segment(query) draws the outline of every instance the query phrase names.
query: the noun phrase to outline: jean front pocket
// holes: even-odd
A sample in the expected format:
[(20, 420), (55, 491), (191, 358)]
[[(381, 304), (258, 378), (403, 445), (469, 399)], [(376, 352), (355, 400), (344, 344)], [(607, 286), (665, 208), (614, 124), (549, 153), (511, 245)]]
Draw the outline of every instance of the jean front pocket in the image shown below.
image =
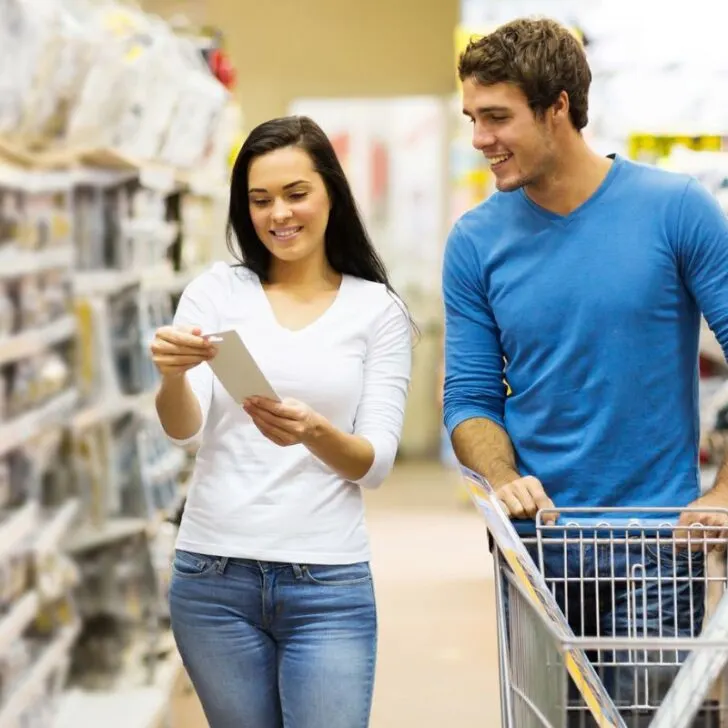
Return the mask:
[(316, 584), (330, 586), (348, 586), (369, 583), (372, 579), (371, 571), (368, 562), (359, 562), (354, 564), (338, 565), (318, 565), (310, 564), (302, 566), (306, 579)]
[(214, 571), (218, 563), (218, 559), (212, 556), (180, 550), (176, 550), (172, 568), (175, 575), (188, 578), (200, 577), (208, 575)]
[(659, 572), (663, 572), (674, 567), (685, 571), (702, 568), (704, 557), (702, 549), (693, 551), (684, 544), (673, 544), (668, 538), (658, 544), (652, 543), (645, 544), (646, 564), (647, 569), (651, 567)]

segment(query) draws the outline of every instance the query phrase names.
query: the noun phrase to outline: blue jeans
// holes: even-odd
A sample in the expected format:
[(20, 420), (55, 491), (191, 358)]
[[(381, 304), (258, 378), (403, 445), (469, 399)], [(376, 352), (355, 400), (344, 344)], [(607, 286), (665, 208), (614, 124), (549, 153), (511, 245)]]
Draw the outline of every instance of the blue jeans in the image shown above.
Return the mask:
[[(684, 549), (673, 552), (672, 546), (645, 546), (570, 544), (549, 545), (543, 544), (543, 572), (561, 609), (566, 615), (575, 635), (589, 637), (697, 637), (701, 631), (705, 607), (705, 554)], [(589, 655), (613, 700), (625, 717), (629, 726), (648, 725), (653, 714), (651, 710), (639, 710), (635, 706), (658, 706), (671, 685), (686, 654), (653, 650), (605, 650), (597, 655)], [(585, 709), (578, 708), (570, 715), (569, 726), (594, 726)], [(570, 680), (569, 697), (571, 705), (585, 705)], [(528, 546), (532, 557), (538, 565), (538, 552), (536, 546)], [(709, 725), (704, 715), (699, 717), (696, 726)]]
[(377, 619), (372, 577), (368, 563), (334, 566), (264, 562), (216, 557), (177, 550), (175, 557), (169, 598), (173, 633), (185, 666), (198, 695), (211, 728), (367, 728), (372, 700), (377, 642)]

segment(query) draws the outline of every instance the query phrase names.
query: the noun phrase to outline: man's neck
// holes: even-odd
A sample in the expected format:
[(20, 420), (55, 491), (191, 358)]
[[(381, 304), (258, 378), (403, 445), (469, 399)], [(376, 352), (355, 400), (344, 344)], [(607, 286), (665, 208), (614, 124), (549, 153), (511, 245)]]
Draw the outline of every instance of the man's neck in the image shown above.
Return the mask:
[(606, 177), (612, 164), (612, 160), (599, 155), (588, 147), (580, 135), (564, 147), (556, 162), (557, 166), (541, 181), (525, 188), (527, 196), (540, 207), (560, 215), (568, 215), (587, 201), (598, 189)]

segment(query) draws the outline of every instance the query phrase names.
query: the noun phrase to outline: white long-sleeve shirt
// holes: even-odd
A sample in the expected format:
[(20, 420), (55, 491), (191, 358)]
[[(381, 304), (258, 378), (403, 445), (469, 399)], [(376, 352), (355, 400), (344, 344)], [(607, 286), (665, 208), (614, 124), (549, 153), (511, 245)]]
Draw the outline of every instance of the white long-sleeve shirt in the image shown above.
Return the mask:
[(242, 407), (227, 394), (206, 362), (186, 373), (204, 418), (200, 431), (187, 440), (169, 439), (178, 444), (200, 442), (176, 547), (210, 555), (296, 563), (343, 564), (369, 560), (370, 554), (361, 489), (378, 487), (392, 469), (401, 434), (411, 369), (411, 328), (403, 308), (383, 285), (345, 275), (334, 303), (316, 321), (295, 332), (278, 324), (258, 277), (246, 269), (218, 262), (186, 286), (174, 318), (175, 325), (198, 326), (206, 334), (235, 328), (280, 398), (294, 398), (312, 407), (338, 429), (369, 439), (376, 454), (372, 467), (358, 482), (345, 481), (301, 444), (282, 448), (262, 436)]

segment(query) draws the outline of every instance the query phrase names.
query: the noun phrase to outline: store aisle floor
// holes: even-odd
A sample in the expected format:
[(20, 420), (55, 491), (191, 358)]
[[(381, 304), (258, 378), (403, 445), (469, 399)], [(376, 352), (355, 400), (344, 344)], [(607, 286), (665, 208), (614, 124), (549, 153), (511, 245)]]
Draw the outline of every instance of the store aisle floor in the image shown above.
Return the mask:
[[(498, 680), (492, 569), (484, 525), (470, 506), (458, 503), (451, 477), (435, 464), (417, 464), (401, 464), (381, 490), (367, 494), (367, 511), (374, 553), (373, 565), (380, 618), (379, 662), (371, 728), (443, 728), (457, 715), (457, 728), (477, 728), (498, 725), (492, 714), (498, 715)], [(178, 698), (173, 728), (207, 728), (193, 696)]]

